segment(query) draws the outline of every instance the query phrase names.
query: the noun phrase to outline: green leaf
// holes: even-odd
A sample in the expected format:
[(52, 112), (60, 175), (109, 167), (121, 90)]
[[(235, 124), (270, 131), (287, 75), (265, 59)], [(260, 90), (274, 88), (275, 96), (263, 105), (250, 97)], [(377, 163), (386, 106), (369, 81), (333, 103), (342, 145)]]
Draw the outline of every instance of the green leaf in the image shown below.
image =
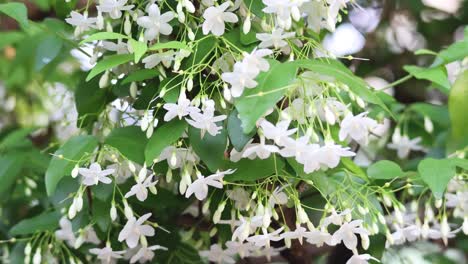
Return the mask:
[(4, 48), (5, 46), (13, 44), (18, 42), (25, 38), (25, 34), (20, 32), (14, 31), (10, 31), (8, 32), (1, 32), (2, 36), (0, 39), (0, 49)]
[(466, 115), (468, 112), (468, 69), (461, 74), (459, 76), (450, 92), (448, 103), (448, 107), (450, 115), (451, 131), (449, 140), (448, 145), (449, 150), (456, 150), (465, 148), (468, 144), (468, 119)]
[(421, 176), (422, 180), (427, 184), (437, 199), (441, 199), (449, 181), (455, 176), (456, 172), (456, 166), (450, 160), (446, 159), (441, 160), (430, 158), (426, 158), (419, 163), (418, 167), (418, 171)]
[(0, 157), (0, 197), (5, 197), (6, 194), (11, 193), (10, 187), (13, 185), (19, 175), (19, 173), (23, 167), (25, 161), (27, 157), (25, 153), (11, 153)]
[(29, 134), (33, 132), (35, 129), (31, 128), (21, 128), (23, 129), (16, 130), (10, 133), (3, 138), (0, 142), (0, 151), (3, 151), (11, 149), (16, 149), (25, 147), (29, 147), (32, 145), (31, 141), (26, 138)]
[(258, 85), (253, 89), (245, 89), (243, 94), (235, 102), (235, 106), (239, 113), (239, 117), (242, 123), (243, 132), (247, 134), (254, 130), (257, 120), (265, 114), (270, 109), (275, 106), (277, 102), (281, 99), (287, 90), (287, 86), (292, 83), (296, 76), (297, 67), (293, 64), (287, 63), (281, 63), (275, 60), (270, 60), (270, 68), (268, 72), (262, 72), (257, 78)]
[(265, 178), (267, 177), (281, 172), (285, 165), (284, 160), (278, 157), (272, 156), (266, 159), (257, 159), (253, 160), (247, 159), (242, 159), (238, 162), (234, 163), (232, 161), (229, 165), (229, 169), (237, 169), (232, 175), (227, 175), (223, 178), (227, 181), (243, 181), (250, 182)]
[(198, 40), (197, 44), (194, 48), (194, 52), (187, 58), (183, 61), (181, 68), (183, 69), (187, 69), (192, 66), (202, 64), (206, 59), (210, 57), (211, 54), (216, 47), (217, 39), (212, 35), (205, 36), (200, 33), (201, 34), (197, 36), (197, 40)]
[(148, 141), (146, 137), (144, 132), (141, 131), (140, 127), (134, 126), (126, 126), (128, 127), (116, 128), (114, 129), (105, 140), (105, 144), (109, 145), (115, 148), (120, 152), (126, 157), (131, 160), (140, 164), (143, 164), (145, 160), (144, 154), (144, 150)]
[(293, 63), (299, 67), (305, 68), (314, 72), (318, 74), (326, 76), (330, 78), (341, 82), (347, 85), (353, 93), (357, 95), (367, 102), (378, 105), (387, 112), (390, 116), (395, 117), (378, 95), (379, 92), (369, 89), (369, 86), (360, 78), (356, 76), (347, 68), (339, 61), (327, 59), (328, 60), (316, 59), (314, 60), (298, 60)]
[(440, 90), (445, 93), (447, 93), (450, 89), (450, 85), (447, 74), (446, 69), (444, 66), (440, 66), (431, 68), (426, 68), (415, 66), (410, 66), (406, 65), (408, 66), (404, 66), (404, 70), (406, 71), (416, 78), (420, 80), (427, 80), (432, 82), (438, 85), (444, 89)]
[(52, 212), (46, 212), (36, 216), (21, 221), (15, 225), (10, 229), (10, 234), (13, 236), (26, 235), (33, 234), (39, 232), (49, 231), (52, 232), (59, 227), (59, 222), (61, 215), (58, 211), (54, 211)]
[[(54, 156), (49, 164), (45, 177), (45, 181), (47, 193), (50, 197), (54, 193), (57, 185), (63, 177), (70, 174), (73, 168), (78, 161), (87, 153), (92, 153), (98, 145), (97, 139), (93, 136), (81, 135), (83, 136), (75, 136), (70, 139), (54, 153)], [(63, 158), (59, 157), (63, 156)]]
[(136, 63), (140, 62), (139, 61), (146, 52), (148, 49), (146, 43), (134, 40), (135, 39), (130, 39), (129, 41), (130, 47), (133, 52), (135, 57), (134, 62)]
[(188, 134), (190, 141), (192, 147), (195, 152), (200, 158), (208, 167), (211, 172), (215, 172), (217, 170), (221, 168), (225, 161), (224, 156), (224, 152), (226, 148), (227, 140), (227, 134), (225, 129), (222, 129), (220, 133), (215, 136), (211, 136), (208, 132), (202, 137), (199, 129), (189, 126), (188, 130)]
[(79, 45), (81, 45), (88, 42), (91, 42), (99, 40), (105, 40), (124, 39), (128, 39), (129, 37), (125, 35), (117, 33), (111, 32), (100, 32), (98, 33), (92, 34), (92, 35), (85, 39), (81, 41)]
[(75, 102), (79, 117), (77, 121), (77, 126), (81, 128), (89, 126), (95, 121), (96, 121), (98, 116), (104, 109), (107, 103), (113, 99), (108, 93), (107, 89), (99, 89), (99, 79), (95, 78), (89, 82), (82, 80), (78, 86), (75, 91)]
[(159, 76), (159, 72), (157, 70), (153, 69), (140, 69), (142, 70), (135, 71), (129, 74), (122, 82), (123, 85), (126, 84), (133, 82), (138, 82), (153, 78), (157, 76)]
[(249, 11), (259, 18), (261, 18), (265, 17), (266, 13), (264, 11), (263, 13), (263, 8), (265, 8), (265, 6), (262, 1), (254, 0), (244, 0), (245, 5)]
[(432, 67), (450, 63), (455, 61), (462, 60), (467, 57), (468, 57), (468, 39), (464, 39), (466, 40), (459, 41), (454, 43), (447, 48), (441, 51), (437, 56), (438, 57), (432, 66)]
[(385, 160), (381, 160), (369, 166), (367, 170), (367, 174), (369, 178), (374, 179), (378, 179), (389, 180), (397, 178), (402, 176), (403, 172), (399, 165), (391, 161)]
[(234, 147), (238, 152), (242, 151), (245, 146), (255, 133), (255, 131), (250, 132), (252, 133), (246, 134), (244, 133), (241, 126), (241, 121), (238, 117), (238, 112), (235, 108), (230, 114), (228, 118), (227, 128), (230, 140)]
[(175, 119), (157, 128), (148, 142), (145, 149), (145, 157), (147, 165), (152, 164), (155, 159), (159, 157), (163, 149), (177, 141), (181, 137), (187, 126), (187, 123), (183, 120)]
[(448, 110), (446, 106), (437, 105), (433, 105), (426, 103), (415, 103), (410, 106), (410, 110), (411, 109), (420, 114), (429, 118), (433, 121), (441, 125), (441, 126), (448, 127), (450, 123), (449, 115)]
[(190, 51), (191, 49), (186, 43), (177, 41), (168, 41), (170, 42), (161, 43), (157, 43), (147, 49), (151, 51), (152, 51), (164, 49), (181, 49), (188, 50)]
[(97, 63), (90, 72), (86, 78), (86, 81), (88, 81), (92, 79), (92, 78), (105, 71), (113, 68), (120, 65), (129, 62), (135, 57), (131, 54), (119, 54), (117, 55), (112, 55), (105, 58)]
[(28, 25), (27, 9), (25, 5), (22, 3), (15, 2), (11, 2), (11, 3), (0, 4), (0, 12), (14, 19), (20, 24), (21, 28), (25, 29)]
[(35, 66), (35, 70), (38, 71), (55, 59), (60, 52), (63, 45), (63, 41), (59, 38), (54, 35), (49, 35), (41, 39), (37, 47), (36, 51)]
[(468, 171), (468, 159), (456, 158), (449, 158), (450, 161), (454, 166), (462, 168), (464, 170)]

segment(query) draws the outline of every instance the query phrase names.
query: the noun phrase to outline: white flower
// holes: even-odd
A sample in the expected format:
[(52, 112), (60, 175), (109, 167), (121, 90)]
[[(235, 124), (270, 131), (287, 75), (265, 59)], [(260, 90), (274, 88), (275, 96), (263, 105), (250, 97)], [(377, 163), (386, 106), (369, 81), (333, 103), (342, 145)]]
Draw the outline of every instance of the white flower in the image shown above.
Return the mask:
[(81, 168), (79, 169), (79, 173), (83, 176), (82, 183), (85, 185), (89, 186), (96, 185), (100, 182), (107, 184), (109, 184), (113, 181), (108, 177), (107, 176), (112, 174), (116, 171), (112, 169), (110, 169), (102, 170), (100, 165), (97, 163), (92, 163), (89, 168)]
[(421, 142), (421, 138), (419, 137), (412, 139), (408, 139), (410, 138), (406, 135), (401, 136), (399, 132), (400, 131), (395, 131), (395, 132), (392, 136), (392, 142), (387, 145), (389, 149), (392, 149), (397, 150), (397, 154), (400, 159), (404, 159), (408, 157), (411, 150), (412, 151), (419, 151), (424, 150), (424, 148), (418, 144)]
[(130, 196), (136, 195), (137, 199), (142, 202), (146, 200), (148, 195), (148, 190), (146, 189), (153, 187), (159, 182), (157, 181), (152, 182), (153, 176), (150, 176), (145, 179), (140, 180), (139, 177), (135, 185), (132, 186), (130, 191), (125, 194), (125, 198), (132, 197)]
[(147, 261), (151, 261), (154, 257), (155, 255), (153, 251), (156, 250), (168, 250), (166, 249), (168, 248), (157, 245), (154, 245), (149, 247), (143, 246), (139, 249), (135, 255), (134, 254), (130, 260), (130, 263), (136, 263), (138, 260), (139, 262), (140, 263), (146, 263)]
[(348, 223), (345, 223), (332, 235), (331, 242), (334, 245), (338, 244), (342, 241), (347, 248), (351, 250), (356, 249), (358, 241), (356, 234), (360, 234), (362, 236), (368, 236), (368, 231), (362, 227), (362, 220), (355, 220)]
[(373, 260), (379, 262), (379, 260), (375, 258), (368, 254), (364, 254), (358, 255), (354, 254), (346, 263), (347, 264), (365, 264), (369, 263), (368, 260)]
[(200, 252), (200, 256), (206, 258), (210, 261), (216, 263), (232, 263), (232, 264), (236, 262), (233, 257), (231, 253), (231, 251), (223, 250), (221, 246), (217, 244), (213, 244), (212, 246), (211, 244), (210, 250)]
[(242, 216), (240, 216), (239, 219), (240, 222), (238, 226), (233, 232), (233, 234), (231, 240), (234, 241), (237, 239), (241, 242), (242, 242), (248, 238), (253, 228), (253, 226), (251, 226), (251, 219), (247, 217), (245, 218)]
[(317, 151), (317, 156), (319, 159), (320, 164), (327, 168), (335, 168), (339, 164), (341, 156), (342, 157), (351, 157), (355, 155), (355, 153), (351, 151), (350, 151), (348, 147), (343, 147), (339, 145), (336, 145), (332, 143), (328, 143), (323, 146)]
[(275, 189), (271, 195), (269, 202), (270, 206), (272, 207), (277, 204), (279, 205), (283, 205), (287, 203), (288, 199), (288, 197), (286, 193), (282, 191), (287, 185), (286, 186), (280, 187), (279, 186), (275, 188)]
[(377, 126), (377, 122), (372, 119), (367, 117), (367, 112), (363, 112), (355, 116), (354, 117), (352, 113), (348, 113), (341, 123), (340, 126), (339, 139), (342, 141), (349, 137), (359, 143), (363, 144), (367, 144), (369, 136), (369, 132)]
[(113, 251), (111, 247), (108, 244), (107, 246), (101, 249), (102, 248), (97, 248), (89, 249), (90, 253), (97, 255), (97, 258), (100, 259), (102, 264), (107, 264), (114, 263), (114, 260), (117, 259), (122, 258), (122, 254), (126, 252), (124, 251)]
[(165, 35), (170, 35), (172, 32), (172, 26), (168, 23), (174, 18), (174, 14), (171, 10), (161, 15), (159, 7), (155, 4), (152, 4), (147, 8), (148, 16), (142, 16), (137, 19), (137, 24), (145, 29), (144, 36), (146, 41), (150, 41), (156, 39), (160, 34)]
[(163, 105), (163, 108), (168, 111), (167, 112), (164, 117), (164, 121), (169, 121), (176, 117), (180, 119), (185, 116), (189, 115), (192, 112), (198, 112), (200, 111), (197, 107), (191, 106), (191, 101), (186, 98), (185, 92), (181, 92), (178, 99), (177, 103), (167, 103)]
[(144, 58), (142, 61), (145, 65), (143, 66), (147, 69), (151, 69), (161, 63), (167, 68), (169, 68), (170, 67), (175, 55), (174, 51), (170, 50), (164, 52), (152, 54)]
[(243, 188), (239, 187), (237, 187), (232, 190), (228, 190), (226, 191), (228, 198), (229, 198), (234, 201), (234, 205), (237, 209), (241, 210), (245, 210), (248, 206), (254, 203), (255, 202), (251, 201), (249, 193)]
[(107, 50), (116, 52), (118, 54), (128, 54), (129, 52), (127, 43), (124, 42), (120, 40), (119, 39), (117, 43), (116, 43), (109, 41), (102, 41), (102, 47)]
[(121, 17), (122, 13), (121, 11), (125, 11), (130, 10), (135, 6), (133, 5), (127, 5), (125, 4), (129, 1), (127, 0), (102, 0), (100, 5), (96, 6), (98, 10), (105, 13), (109, 13), (110, 17), (113, 19), (117, 19)]
[(283, 32), (283, 28), (276, 28), (274, 29), (273, 29), (271, 34), (265, 33), (257, 33), (256, 36), (261, 42), (259, 45), (259, 48), (264, 48), (273, 47), (276, 49), (284, 47), (288, 45), (288, 43), (283, 39), (291, 38), (295, 36), (295, 32)]
[(337, 20), (339, 13), (340, 9), (346, 6), (346, 4), (351, 0), (328, 0), (329, 5), (327, 14), (326, 21), (327, 28), (331, 31), (335, 31)]
[(225, 119), (226, 119), (226, 115), (214, 116), (214, 110), (210, 109), (210, 110), (205, 109), (202, 113), (197, 112), (193, 112), (189, 113), (189, 114), (192, 119), (186, 119), (187, 122), (192, 126), (201, 130), (201, 136), (203, 137), (206, 131), (207, 132), (211, 135), (215, 136), (220, 133), (222, 126), (217, 126), (216, 122), (219, 122)]
[(329, 245), (332, 245), (331, 240), (332, 236), (327, 232), (324, 230), (313, 230), (307, 233), (307, 242), (311, 244), (316, 245), (319, 247), (320, 247), (325, 243)]
[(262, 127), (263, 134), (267, 139), (271, 139), (272, 140), (278, 145), (283, 146), (285, 142), (285, 139), (289, 138), (289, 136), (297, 132), (297, 128), (295, 128), (288, 130), (288, 129), (290, 122), (290, 121), (285, 120), (277, 123), (276, 126), (272, 124), (268, 121), (267, 120), (263, 120), (260, 124), (261, 129)]
[(142, 224), (151, 217), (151, 213), (147, 213), (139, 218), (138, 220), (134, 217), (129, 218), (126, 224), (119, 234), (118, 239), (121, 242), (125, 240), (127, 244), (130, 248), (135, 248), (138, 244), (138, 242), (141, 236), (154, 236), (155, 232), (154, 228), (152, 226)]
[(296, 157), (296, 160), (301, 163), (305, 162), (304, 156), (305, 157), (307, 153), (311, 151), (310, 145), (308, 144), (309, 142), (309, 137), (307, 136), (303, 136), (297, 139), (287, 138), (286, 138), (283, 143), (284, 148), (279, 151), (280, 155), (284, 157)]
[(267, 72), (269, 69), (270, 64), (269, 66), (268, 60), (264, 59), (263, 57), (271, 55), (274, 52), (268, 49), (254, 49), (250, 54), (246, 53), (244, 55), (243, 61), (244, 65), (247, 69), (247, 72), (250, 72), (258, 74), (260, 72)]
[(307, 229), (299, 225), (297, 225), (296, 229), (293, 231), (284, 232), (281, 236), (284, 239), (298, 239), (301, 245), (302, 245), (303, 241), (303, 238), (306, 237), (306, 238), (311, 235), (310, 234), (307, 230)]
[(351, 213), (351, 209), (347, 209), (341, 212), (342, 213), (337, 213), (335, 209), (332, 209), (331, 211), (331, 215), (330, 215), (324, 219), (322, 226), (326, 227), (330, 224), (335, 224), (333, 225), (341, 226), (343, 223), (345, 217)]
[(70, 12), (71, 17), (64, 20), (69, 24), (75, 26), (75, 35), (78, 35), (82, 33), (91, 28), (95, 28), (95, 26), (97, 19), (95, 18), (88, 18), (86, 13), (83, 15), (75, 11)]
[(195, 197), (200, 201), (205, 199), (208, 193), (208, 185), (219, 189), (223, 189), (222, 178), (227, 174), (231, 174), (235, 171), (231, 169), (223, 172), (218, 172), (209, 176), (205, 177), (199, 173), (197, 173), (198, 179), (193, 182), (186, 190), (185, 197), (188, 198), (193, 194), (195, 194)]
[(72, 227), (72, 223), (66, 217), (62, 217), (59, 222), (60, 229), (54, 232), (57, 239), (64, 241), (65, 241), (71, 246), (75, 245), (76, 238), (74, 233), (73, 232)]
[(207, 35), (211, 31), (214, 36), (220, 36), (224, 34), (225, 28), (225, 22), (236, 23), (238, 20), (237, 16), (231, 12), (226, 12), (226, 9), (230, 6), (230, 2), (228, 1), (216, 7), (212, 6), (206, 9), (203, 14), (204, 21), (202, 26), (203, 34)]
[(261, 247), (265, 247), (269, 248), (270, 246), (270, 241), (278, 241), (282, 240), (282, 237), (278, 235), (283, 231), (284, 227), (282, 227), (270, 233), (269, 234), (267, 230), (264, 226), (262, 229), (262, 234), (257, 235), (253, 236), (247, 238), (247, 241), (252, 243), (254, 246)]
[(168, 160), (167, 161), (168, 164), (171, 169), (181, 168), (184, 166), (198, 162), (199, 158), (196, 155), (191, 148), (185, 149), (187, 148), (177, 148), (173, 146), (167, 146), (161, 153), (157, 160), (159, 162), (164, 160)]
[(222, 80), (230, 84), (232, 89), (230, 89), (232, 97), (237, 97), (241, 96), (245, 88), (255, 88), (258, 84), (255, 80), (258, 73), (254, 72), (250, 70), (248, 64), (243, 62), (235, 62), (233, 72), (221, 73)]
[(92, 243), (96, 245), (100, 244), (100, 241), (95, 231), (92, 227), (93, 226), (86, 226), (82, 231), (81, 229), (80, 234), (74, 245), (73, 245), (75, 249), (79, 248), (82, 244), (87, 242)]
[(226, 244), (226, 248), (227, 246), (226, 252), (233, 255), (238, 254), (242, 259), (251, 255), (252, 251), (256, 249), (252, 244), (248, 242), (244, 243), (245, 242), (231, 241), (227, 241)]
[(252, 144), (247, 148), (245, 150), (243, 154), (242, 153), (242, 157), (249, 157), (254, 154), (260, 158), (261, 159), (266, 159), (270, 157), (271, 153), (275, 153), (279, 151), (278, 147), (274, 145), (266, 145), (265, 143), (265, 139), (262, 135), (260, 138), (260, 143), (256, 143)]

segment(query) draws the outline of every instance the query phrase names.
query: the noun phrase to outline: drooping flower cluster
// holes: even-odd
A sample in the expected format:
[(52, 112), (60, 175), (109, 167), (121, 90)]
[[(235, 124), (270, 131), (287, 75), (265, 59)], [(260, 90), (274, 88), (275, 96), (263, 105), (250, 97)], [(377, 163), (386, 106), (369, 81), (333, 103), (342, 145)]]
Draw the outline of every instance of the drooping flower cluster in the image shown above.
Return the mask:
[[(75, 37), (84, 39), (78, 52), (91, 53), (86, 57), (91, 89), (79, 87), (96, 96), (96, 101), (79, 102), (72, 116), (57, 119), (76, 119), (81, 129), (78, 144), (57, 151), (51, 163), (66, 163), (59, 174), (71, 174), (59, 183), (75, 189), (59, 204), (62, 215), (54, 238), (77, 250), (87, 243), (102, 246), (85, 250), (103, 263), (113, 263), (121, 258), (131, 263), (146, 263), (158, 258), (156, 250), (168, 250), (161, 257), (180, 258), (180, 254), (196, 255), (215, 263), (236, 263), (238, 258), (265, 257), (269, 260), (297, 242), (301, 245), (308, 243), (317, 247), (343, 245), (353, 253), (347, 264), (366, 263), (376, 258), (363, 252), (369, 248), (371, 235), (385, 232), (388, 246), (424, 239), (440, 239), (445, 243), (461, 231), (468, 233), (468, 211), (465, 173), (452, 182), (443, 199), (436, 202), (434, 211), (430, 202), (426, 202), (424, 220), (418, 216), (419, 204), (408, 210), (395, 197), (395, 193), (403, 193), (402, 198), (426, 195), (420, 188), (418, 174), (397, 169), (379, 170), (374, 167), (363, 168), (379, 159), (385, 159), (384, 147), (401, 161), (426, 151), (423, 138), (407, 134), (406, 115), (398, 121), (389, 143), (390, 119), (398, 108), (386, 94), (370, 87), (321, 48), (317, 39), (322, 28), (333, 32), (350, 0), (175, 1), (96, 0), (96, 13), (90, 16), (92, 9), (82, 12), (72, 11), (66, 21), (75, 28)], [(429, 136), (436, 129), (429, 116), (424, 115), (422, 123)], [(407, 39), (392, 39), (402, 49), (415, 49)], [(463, 219), (462, 227), (451, 223), (451, 217)], [(368, 165), (360, 167), (362, 155), (367, 157)], [(322, 202), (315, 204), (304, 198), (310, 196)], [(394, 31), (402, 30), (399, 25), (392, 25)]]

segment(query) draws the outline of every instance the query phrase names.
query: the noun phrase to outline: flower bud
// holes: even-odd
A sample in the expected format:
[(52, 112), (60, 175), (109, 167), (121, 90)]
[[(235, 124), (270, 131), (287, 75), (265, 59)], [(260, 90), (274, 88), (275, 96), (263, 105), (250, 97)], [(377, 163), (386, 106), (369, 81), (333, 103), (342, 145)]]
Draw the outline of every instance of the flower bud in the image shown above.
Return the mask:
[(76, 178), (77, 177), (79, 172), (79, 168), (78, 164), (76, 164), (73, 169), (71, 173), (72, 178)]
[(245, 19), (243, 26), (243, 32), (244, 34), (248, 34), (250, 32), (251, 26), (251, 19), (250, 12)]
[(109, 84), (109, 71), (105, 71), (105, 72), (101, 77), (99, 81), (99, 88), (102, 88), (100, 89), (107, 87)]
[(33, 264), (41, 264), (42, 258), (41, 254), (41, 250), (40, 247), (38, 247), (35, 252), (34, 256), (33, 257)]
[(433, 132), (434, 128), (432, 121), (426, 116), (424, 118), (424, 127), (427, 133), (428, 132), (429, 134)]
[(130, 95), (132, 98), (136, 98), (137, 97), (138, 87), (136, 83), (134, 82), (132, 82), (130, 86), (129, 93), (130, 91)]
[(173, 180), (172, 179), (173, 173), (172, 175), (172, 170), (170, 168), (167, 170), (166, 177), (166, 182), (169, 183)]
[(131, 24), (130, 19), (128, 14), (125, 15), (124, 28), (124, 33), (129, 36), (131, 36)]
[(117, 218), (117, 210), (115, 206), (115, 204), (113, 201), (110, 211), (110, 217), (112, 221), (115, 221)]
[(225, 206), (225, 204), (227, 203), (224, 202), (220, 203), (217, 209), (213, 215), (213, 221), (215, 224), (219, 223), (220, 219), (221, 219), (221, 215), (224, 210)]

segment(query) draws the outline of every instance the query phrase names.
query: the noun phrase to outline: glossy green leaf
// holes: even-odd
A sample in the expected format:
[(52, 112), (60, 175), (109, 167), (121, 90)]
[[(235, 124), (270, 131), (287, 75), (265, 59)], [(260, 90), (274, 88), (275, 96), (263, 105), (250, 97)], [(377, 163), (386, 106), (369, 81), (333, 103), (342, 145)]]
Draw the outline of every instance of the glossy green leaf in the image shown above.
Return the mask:
[(15, 2), (12, 2), (8, 3), (0, 4), (0, 12), (16, 20), (20, 25), (24, 30), (28, 25), (27, 9), (25, 5), (23, 3)]
[(238, 117), (238, 112), (235, 108), (230, 114), (228, 118), (227, 127), (229, 138), (234, 147), (238, 152), (242, 151), (245, 146), (255, 133), (255, 131), (250, 132), (252, 133), (246, 134), (244, 133), (241, 125), (241, 121)]
[(468, 110), (468, 69), (460, 75), (459, 76), (450, 92), (448, 103), (448, 107), (450, 115), (451, 131), (449, 140), (448, 145), (449, 150), (453, 151), (458, 149), (462, 149), (468, 146), (468, 120), (467, 116)]
[(447, 108), (447, 107), (439, 105), (434, 105), (426, 103), (415, 103), (410, 106), (410, 110), (411, 109), (423, 116), (425, 116), (429, 118), (436, 123), (440, 125), (445, 127), (449, 126), (450, 122), (449, 115)]
[(58, 211), (54, 211), (52, 212), (45, 212), (31, 218), (25, 219), (21, 221), (15, 225), (10, 229), (10, 234), (13, 236), (25, 235), (34, 234), (34, 233), (47, 231), (52, 232), (58, 228), (61, 215)]
[(187, 126), (187, 123), (183, 120), (174, 119), (158, 128), (157, 127), (152, 136), (149, 140), (146, 146), (145, 151), (145, 158), (147, 165), (152, 164), (155, 159), (159, 157), (164, 148), (174, 143), (181, 137)]
[(430, 158), (426, 158), (419, 163), (418, 167), (418, 171), (422, 179), (429, 187), (434, 195), (437, 199), (441, 199), (448, 184), (451, 179), (455, 176), (456, 172), (456, 167), (450, 160), (446, 159), (442, 159), (442, 160)]
[(388, 160), (382, 160), (377, 162), (370, 165), (367, 170), (367, 174), (369, 178), (373, 179), (377, 179), (390, 180), (401, 177), (404, 173), (398, 164)]
[(178, 49), (191, 50), (189, 46), (186, 43), (177, 41), (168, 41), (170, 42), (161, 43), (157, 43), (148, 48), (148, 50), (155, 51), (155, 50), (168, 49)]
[(129, 42), (130, 47), (134, 54), (134, 61), (135, 63), (139, 62), (142, 57), (146, 52), (148, 49), (146, 43), (134, 40), (135, 39), (130, 39)]
[(105, 58), (97, 63), (89, 73), (87, 77), (86, 76), (86, 81), (88, 81), (92, 79), (92, 78), (105, 71), (126, 63), (131, 61), (135, 57), (131, 54), (119, 54), (115, 55), (112, 55)]
[(445, 49), (441, 51), (437, 54), (437, 58), (438, 57), (432, 66), (438, 66), (443, 64), (447, 64), (455, 61), (462, 60), (467, 57), (468, 57), (468, 38), (465, 39), (454, 43)]
[(363, 80), (356, 76), (347, 68), (339, 61), (327, 59), (328, 60), (318, 59), (313, 60), (298, 60), (293, 62), (296, 66), (310, 70), (317, 74), (323, 75), (332, 80), (336, 80), (345, 84), (349, 87), (352, 92), (360, 97), (368, 103), (375, 104), (379, 106), (386, 111), (389, 115), (393, 116), (392, 112), (388, 108), (378, 95), (378, 92), (372, 90)]
[(139, 82), (159, 76), (159, 72), (157, 70), (153, 69), (140, 69), (142, 70), (138, 70), (131, 73), (122, 81), (122, 84), (127, 84), (133, 82)]
[(104, 109), (107, 103), (113, 99), (109, 94), (107, 89), (99, 89), (99, 79), (97, 78), (89, 82), (83, 81), (79, 83), (75, 91), (75, 102), (79, 117), (77, 121), (77, 126), (81, 128), (90, 126), (94, 122), (97, 120), (98, 116)]
[(13, 185), (19, 175), (19, 173), (23, 167), (27, 156), (25, 153), (11, 153), (0, 156), (0, 197), (4, 197), (9, 193), (11, 193), (10, 187)]
[(432, 82), (442, 87), (443, 88), (442, 92), (447, 93), (450, 89), (450, 85), (445, 67), (444, 66), (440, 66), (431, 68), (426, 68), (415, 66), (410, 66), (406, 65), (408, 66), (404, 66), (405, 71), (406, 71), (416, 78), (422, 80), (427, 80)]
[(124, 39), (128, 39), (129, 37), (125, 35), (119, 33), (111, 32), (100, 32), (93, 34), (88, 37), (80, 42), (80, 45), (84, 44), (84, 43), (96, 41), (101, 40), (107, 40)]
[(107, 144), (115, 148), (120, 152), (126, 157), (131, 160), (140, 164), (143, 164), (145, 160), (144, 154), (144, 150), (148, 141), (145, 134), (140, 127), (134, 126), (126, 126), (128, 127), (116, 128), (114, 129), (105, 140), (105, 144)]
[(195, 152), (200, 158), (208, 167), (211, 172), (215, 172), (216, 170), (221, 169), (225, 161), (224, 157), (224, 153), (226, 148), (227, 140), (227, 134), (226, 129), (223, 128), (218, 135), (212, 137), (209, 133), (205, 133), (203, 138), (199, 129), (189, 126), (188, 133), (190, 141), (192, 147)]
[(231, 162), (227, 167), (231, 169), (237, 169), (232, 175), (227, 175), (223, 178), (227, 181), (243, 181), (250, 182), (265, 178), (267, 177), (281, 172), (285, 165), (284, 159), (277, 157), (272, 156), (264, 160), (260, 159), (256, 159), (252, 160), (248, 159), (242, 159), (235, 163)]
[(36, 50), (35, 65), (35, 70), (38, 71), (48, 64), (57, 57), (61, 50), (63, 45), (63, 41), (59, 38), (54, 35), (48, 35), (41, 39), (38, 45)]
[[(87, 153), (92, 153), (98, 145), (97, 139), (93, 136), (87, 136), (84, 135), (80, 136), (75, 136), (70, 139), (54, 153), (54, 156), (51, 161), (46, 172), (45, 179), (47, 193), (50, 197), (54, 193), (57, 185), (62, 178), (70, 174), (77, 161), (78, 161)], [(63, 156), (63, 158), (59, 157)]]
[(254, 129), (257, 121), (262, 116), (270, 109), (274, 107), (279, 100), (283, 97), (287, 90), (287, 86), (291, 84), (296, 77), (297, 68), (294, 64), (288, 63), (281, 63), (274, 60), (270, 60), (270, 68), (268, 72), (262, 72), (257, 78), (258, 85), (253, 89), (245, 89), (241, 97), (236, 100), (234, 104), (239, 113), (239, 119), (241, 120), (244, 133), (248, 134)]

